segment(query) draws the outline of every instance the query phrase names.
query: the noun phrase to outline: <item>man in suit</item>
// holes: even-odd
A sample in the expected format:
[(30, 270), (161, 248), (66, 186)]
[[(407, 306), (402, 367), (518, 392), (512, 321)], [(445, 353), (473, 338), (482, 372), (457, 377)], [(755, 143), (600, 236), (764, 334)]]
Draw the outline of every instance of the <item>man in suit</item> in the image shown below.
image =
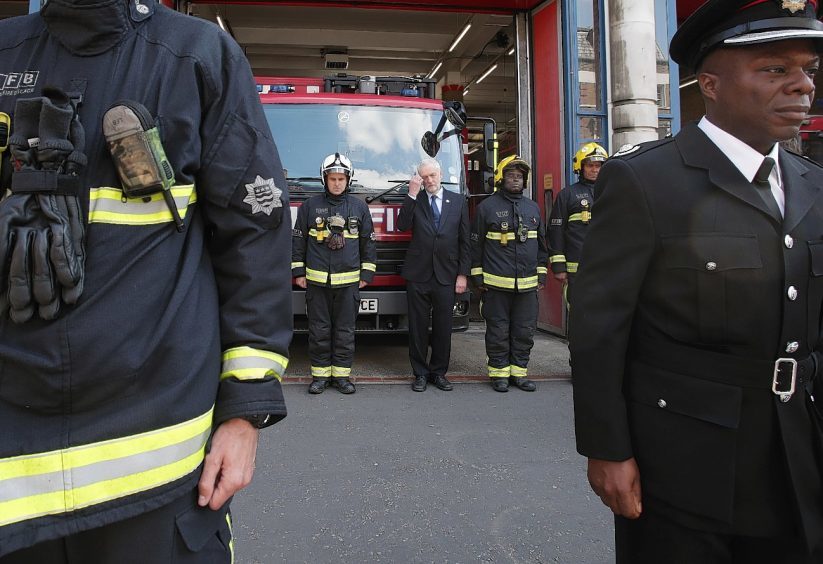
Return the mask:
[[(411, 243), (407, 252), (402, 274), (407, 281), (407, 293), (409, 328), (409, 355), (414, 377), (412, 390), (420, 392), (425, 390), (429, 381), (442, 390), (448, 391), (454, 388), (446, 377), (450, 355), (453, 309), (456, 295), (466, 291), (469, 268), (469, 221), (466, 201), (461, 195), (444, 190), (442, 186), (440, 164), (434, 159), (426, 158), (417, 166), (417, 173), (409, 180), (409, 193), (405, 199), (398, 218), (398, 228), (402, 231), (413, 230)], [(428, 325), (431, 318), (431, 333)]]
[(811, 105), (819, 60), (816, 41), (823, 36), (815, 2), (778, 0), (709, 0), (682, 25), (671, 42), (671, 58), (694, 69), (707, 110), (699, 124), (687, 124), (676, 137), (620, 150), (603, 167), (596, 185), (596, 204), (572, 295), (570, 342), (578, 451), (588, 458), (588, 477), (593, 489), (615, 514), (617, 563), (823, 563), (823, 447), (821, 443), (821, 385), (823, 279), (823, 168), (778, 147), (778, 141), (795, 136)]

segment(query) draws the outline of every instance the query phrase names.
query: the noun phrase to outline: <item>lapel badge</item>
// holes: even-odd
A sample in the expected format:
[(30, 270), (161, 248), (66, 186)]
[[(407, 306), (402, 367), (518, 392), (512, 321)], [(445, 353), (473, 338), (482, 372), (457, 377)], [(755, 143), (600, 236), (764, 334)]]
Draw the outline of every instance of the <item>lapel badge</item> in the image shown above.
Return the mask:
[(806, 0), (782, 0), (781, 8), (788, 11), (793, 14), (797, 12), (805, 9), (807, 2)]

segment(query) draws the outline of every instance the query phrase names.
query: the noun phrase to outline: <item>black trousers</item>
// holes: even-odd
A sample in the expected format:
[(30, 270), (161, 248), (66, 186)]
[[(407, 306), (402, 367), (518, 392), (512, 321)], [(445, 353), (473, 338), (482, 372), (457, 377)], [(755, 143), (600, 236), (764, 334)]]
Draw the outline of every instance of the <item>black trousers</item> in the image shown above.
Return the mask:
[(228, 502), (218, 511), (197, 507), (196, 502), (197, 496), (195, 491), (161, 507), (135, 517), (58, 539), (43, 542), (0, 558), (0, 564), (144, 564), (148, 563), (169, 564), (229, 564), (233, 559), (233, 544)]
[[(340, 287), (332, 287), (307, 284), (306, 295), (309, 335), (308, 347), (313, 376), (347, 376), (352, 365), (355, 345), (355, 328), (356, 318), (359, 307), (359, 289), (357, 284)], [(322, 374), (314, 368), (332, 369), (329, 374)]]
[(616, 564), (820, 564), (823, 560), (823, 555), (811, 556), (807, 554), (805, 543), (797, 536), (789, 536), (770, 538), (747, 537), (709, 532), (687, 528), (665, 517), (646, 511), (637, 521), (615, 516)]
[(534, 342), (538, 310), (537, 292), (514, 293), (489, 289), (482, 295), (481, 313), (486, 323), (485, 343), (488, 365), (493, 368), (503, 368), (514, 366), (526, 369)]
[[(430, 378), (445, 375), (449, 366), (453, 320), (453, 312), (455, 301), (455, 284), (440, 284), (433, 275), (427, 282), (422, 283), (407, 281), (407, 294), (409, 329), (409, 357), (414, 375)], [(429, 321), (431, 317), (431, 333), (429, 329)], [(431, 356), (427, 355), (431, 347)]]

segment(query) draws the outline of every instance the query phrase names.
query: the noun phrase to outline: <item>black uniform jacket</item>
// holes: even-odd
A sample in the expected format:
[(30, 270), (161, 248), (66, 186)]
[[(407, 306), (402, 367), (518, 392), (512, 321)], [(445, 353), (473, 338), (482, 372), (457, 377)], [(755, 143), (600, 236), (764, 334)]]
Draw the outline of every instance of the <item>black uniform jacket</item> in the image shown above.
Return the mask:
[[(794, 505), (802, 517), (802, 530), (811, 546), (823, 544), (823, 468), (816, 456), (807, 384), (820, 357), (823, 285), (823, 170), (816, 164), (781, 150), (779, 157), (787, 208), (782, 223), (771, 215), (753, 187), (698, 127), (689, 124), (675, 138), (644, 145), (606, 163), (596, 184), (598, 196), (572, 298), (570, 338), (578, 451), (587, 457), (619, 461), (634, 456), (638, 460), (645, 508), (655, 507), (700, 528), (763, 536), (788, 533), (798, 527)], [(771, 390), (775, 359), (792, 358), (800, 363), (796, 393), (785, 404)], [(816, 396), (823, 398), (818, 375)]]
[(429, 203), (428, 194), (424, 189), (419, 192), (416, 199), (406, 196), (398, 217), (398, 228), (402, 231), (413, 230), (411, 243), (407, 251), (401, 275), (408, 280), (421, 283), (427, 281), (434, 275), (440, 284), (453, 284), (458, 274), (468, 276), (470, 260), (469, 253), (469, 229), (468, 209), (464, 196), (444, 189), (442, 193), (442, 205), (439, 229), (435, 229), (431, 207)]
[(556, 273), (568, 272), (575, 273), (579, 265), (579, 260), (585, 238), (591, 218), (591, 212), (594, 200), (593, 193), (593, 183), (581, 180), (560, 191), (557, 196), (551, 213), (548, 230), (548, 242), (550, 249), (550, 260), (552, 271)]
[[(376, 249), (372, 220), (367, 203), (348, 193), (339, 198), (330, 197), (325, 193), (313, 197), (301, 204), (293, 230), (292, 245), (292, 277), (305, 276), (310, 284), (338, 287), (372, 281), (376, 268)], [(328, 218), (336, 215), (342, 216), (346, 222), (343, 232), (346, 244), (343, 248), (332, 250), (327, 245), (329, 234)]]
[(537, 290), (539, 284), (545, 284), (548, 270), (548, 251), (545, 238), (545, 227), (537, 203), (525, 197), (512, 197), (499, 189), (477, 207), (471, 234), (472, 280), (476, 284), (499, 290), (514, 292), (528, 292)]

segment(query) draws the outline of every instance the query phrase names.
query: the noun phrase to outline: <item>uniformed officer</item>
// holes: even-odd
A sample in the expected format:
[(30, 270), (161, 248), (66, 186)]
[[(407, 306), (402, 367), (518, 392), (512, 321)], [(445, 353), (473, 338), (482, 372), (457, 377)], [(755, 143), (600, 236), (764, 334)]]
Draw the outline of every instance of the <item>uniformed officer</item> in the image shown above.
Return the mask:
[(685, 21), (673, 38), (670, 51), (674, 62), (693, 68), (707, 109), (704, 119), (684, 127), (675, 137), (620, 150), (604, 165), (597, 183), (598, 199), (572, 294), (570, 342), (578, 451), (587, 458), (591, 486), (616, 516), (617, 562), (637, 564), (671, 562), (823, 563), (823, 447), (820, 372), (823, 300), (823, 168), (778, 146), (778, 141), (796, 136), (812, 102), (822, 28), (815, 2), (803, 0), (710, 0)]
[(312, 379), (308, 392), (314, 394), (322, 393), (331, 380), (342, 394), (350, 394), (356, 391), (350, 377), (355, 341), (355, 324), (359, 306), (359, 290), (372, 280), (376, 267), (376, 252), (372, 222), (368, 206), (361, 200), (348, 193), (354, 173), (350, 159), (336, 152), (326, 157), (319, 168), (325, 192), (311, 198), (300, 206), (293, 232), (292, 253), (292, 273), (298, 286), (305, 289), (309, 330), (309, 349)]
[(482, 293), (481, 313), (486, 322), (485, 342), (489, 374), (494, 391), (507, 392), (510, 382), (525, 391), (534, 391), (537, 387), (526, 375), (536, 324), (538, 307), (536, 290), (544, 286), (548, 270), (548, 252), (545, 241), (545, 228), (537, 204), (522, 195), (531, 168), (525, 161), (514, 155), (501, 160), (496, 171), (496, 192), (478, 205), (471, 235), (472, 263), (471, 275), (474, 283)]
[[(247, 60), (237, 43), (214, 24), (175, 12), (158, 3), (120, 0), (49, 0), (39, 13), (0, 21), (0, 74), (17, 82), (0, 95), (0, 113), (10, 116), (12, 136), (2, 159), (0, 196), (0, 562), (49, 564), (121, 562), (228, 563), (234, 560), (229, 500), (252, 479), (259, 429), (287, 415), (279, 380), (286, 367), (292, 325), (289, 256), (290, 230), (286, 182)], [(107, 142), (106, 125), (127, 126), (144, 151), (126, 156)]]
[(550, 263), (553, 274), (557, 280), (571, 284), (577, 270), (584, 239), (592, 216), (593, 194), (593, 187), (603, 163), (609, 156), (603, 147), (596, 143), (591, 142), (583, 145), (576, 153), (573, 160), (573, 170), (580, 177), (577, 182), (563, 189), (558, 193), (551, 213), (548, 231), (548, 242), (550, 250)]

